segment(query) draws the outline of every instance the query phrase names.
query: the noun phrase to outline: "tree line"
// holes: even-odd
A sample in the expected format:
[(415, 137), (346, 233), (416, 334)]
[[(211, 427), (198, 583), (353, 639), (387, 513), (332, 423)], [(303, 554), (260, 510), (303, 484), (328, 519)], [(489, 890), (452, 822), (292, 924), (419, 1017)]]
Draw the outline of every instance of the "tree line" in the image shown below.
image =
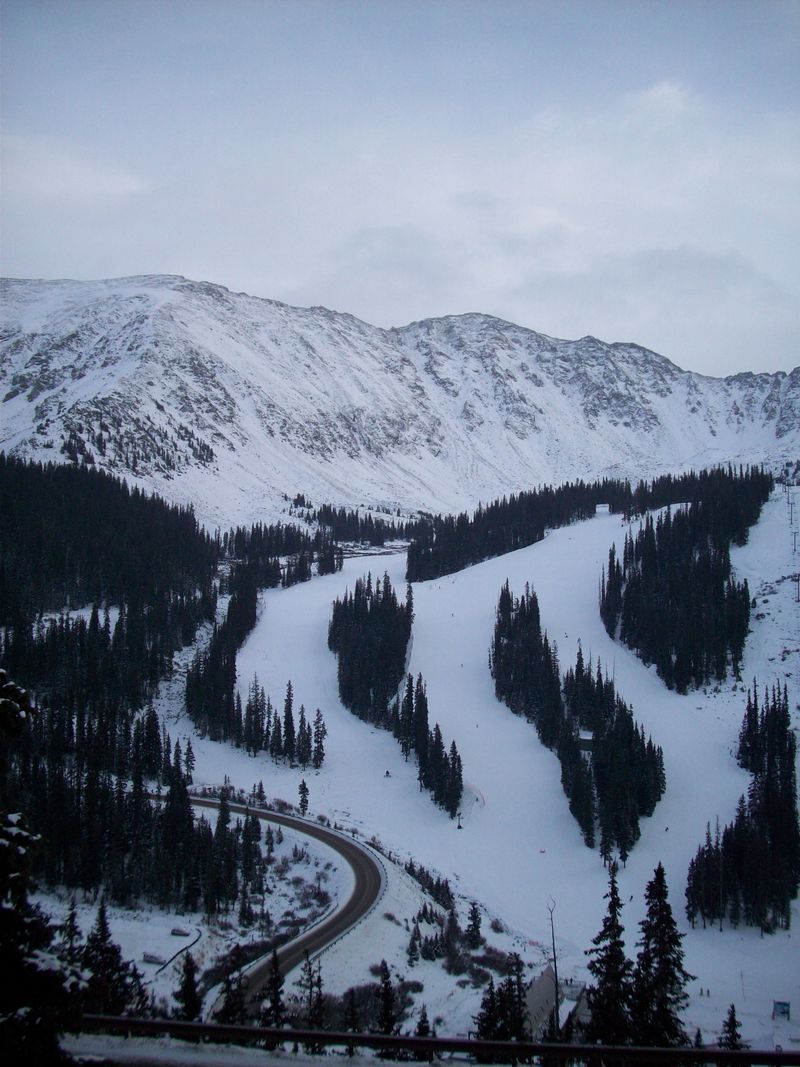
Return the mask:
[(561, 781), (572, 812), (589, 847), (598, 844), (605, 863), (616, 849), (624, 863), (640, 834), (639, 817), (651, 815), (665, 788), (663, 753), (634, 721), (631, 710), (617, 694), (612, 680), (602, 674), (599, 662), (595, 674), (585, 666), (580, 645), (575, 664), (562, 680), (556, 649), (542, 630), (537, 595), (527, 585), (521, 598), (514, 598), (507, 581), (500, 590), (489, 662), (497, 698), (534, 724), (542, 744), (557, 753), (561, 766)]
[(608, 503), (620, 507), (624, 498), (627, 483), (605, 480), (591, 483), (581, 481), (514, 494), (486, 505), (480, 505), (471, 516), (464, 512), (458, 515), (435, 516), (425, 524), (408, 547), (406, 576), (408, 581), (423, 581), (458, 571), (469, 565), (530, 545), (542, 539), (546, 530), (593, 516), (597, 503)]
[(787, 688), (775, 687), (765, 692), (760, 706), (755, 680), (748, 696), (737, 748), (737, 763), (752, 774), (747, 795), (740, 798), (734, 821), (721, 831), (707, 826), (705, 841), (689, 864), (686, 893), (687, 916), (694, 925), (699, 918), (704, 926), (727, 920), (734, 928), (740, 924), (760, 927), (763, 932), (791, 926), (791, 903), (800, 888), (800, 821), (797, 804), (796, 762), (796, 740), (790, 724)]
[(607, 632), (636, 651), (644, 663), (653, 663), (667, 686), (680, 692), (725, 678), (729, 667), (738, 676), (750, 615), (750, 592), (746, 581), (736, 582), (731, 575), (730, 544), (743, 544), (771, 489), (771, 479), (760, 471), (750, 470), (736, 477), (733, 473), (717, 472), (704, 499), (673, 512), (669, 508), (654, 519), (648, 515), (635, 537), (626, 535), (621, 562), (613, 545), (601, 580), (600, 611)]
[[(161, 907), (205, 912), (208, 916), (231, 909), (242, 896), (263, 895), (265, 867), (257, 844), (261, 836), (259, 821), (251, 815), (231, 826), (227, 798), (223, 795), (215, 829), (204, 818), (193, 815), (189, 793), (194, 760), (190, 741), (183, 751), (178, 741), (172, 742), (152, 709), (136, 720), (132, 731), (117, 738), (113, 763), (102, 740), (95, 745), (93, 729), (88, 729), (81, 746), (68, 743), (68, 716), (52, 711), (35, 714), (15, 743), (15, 758), (8, 763), (3, 789), (12, 804), (25, 812), (32, 831), (40, 835), (44, 846), (32, 851), (31, 873), (47, 887), (64, 886), (95, 894), (102, 893), (112, 902), (129, 906), (143, 900)], [(162, 800), (149, 798), (154, 782)]]
[(334, 601), (328, 635), (328, 646), (338, 657), (338, 688), (341, 702), (361, 719), (381, 728), (391, 730), (401, 745), (406, 760), (413, 751), (417, 762), (420, 787), (432, 793), (434, 801), (453, 817), (457, 814), (463, 789), (462, 762), (454, 740), (447, 749), (438, 722), (430, 729), (427, 693), (421, 675), (416, 682), (408, 674), (402, 699), (396, 696), (403, 680), (413, 617), (413, 599), (410, 584), (407, 588), (405, 603), (400, 603), (387, 574), (373, 583), (370, 573), (366, 578), (357, 580), (354, 591)]
[(373, 546), (383, 546), (387, 540), (410, 539), (420, 527), (420, 520), (408, 521), (393, 520), (389, 521), (376, 517), (369, 513), (363, 515), (357, 510), (350, 510), (342, 507), (336, 508), (328, 504), (323, 504), (319, 508), (309, 510), (309, 521), (315, 522), (337, 542), (343, 541), (367, 543)]
[[(0, 455), (0, 487), (5, 505), (0, 511), (0, 622), (4, 626), (0, 650), (4, 665), (21, 683), (34, 689), (45, 707), (54, 704), (93, 720), (101, 707), (105, 717), (141, 708), (170, 669), (174, 652), (192, 642), (198, 625), (214, 618), (217, 602), (215, 573), (220, 551), (218, 542), (200, 530), (191, 511), (169, 506), (104, 473), (89, 469), (25, 463)], [(91, 610), (71, 616), (68, 609), (87, 605)]]
[(752, 487), (758, 484), (765, 500), (772, 486), (772, 476), (754, 468), (736, 471), (730, 467), (656, 478), (650, 482), (640, 481), (634, 488), (628, 480), (604, 479), (589, 483), (582, 481), (517, 493), (478, 507), (472, 515), (438, 516), (420, 520), (420, 527), (408, 549), (406, 578), (410, 581), (427, 580), (460, 570), (467, 566), (535, 543), (543, 538), (547, 529), (553, 529), (593, 516), (598, 504), (607, 504), (611, 512), (623, 515), (627, 520), (650, 509), (686, 502), (720, 501), (720, 484), (729, 484), (734, 488), (718, 506), (729, 513), (727, 521), (741, 537), (755, 519), (747, 519), (747, 504), (736, 499), (741, 485)]
[(150, 603), (158, 594), (191, 597), (209, 591), (220, 554), (220, 541), (201, 530), (191, 509), (170, 505), (102, 471), (52, 464), (31, 463), (0, 453), (0, 495), (5, 503), (0, 512), (0, 625), (15, 626), (21, 618), (34, 620), (40, 613), (93, 604)]
[(256, 523), (250, 527), (235, 527), (226, 532), (220, 539), (223, 558), (248, 567), (258, 588), (262, 589), (281, 585), (285, 588), (311, 578), (315, 564), (318, 574), (334, 573), (341, 569), (343, 562), (343, 552), (330, 532), (321, 528), (311, 531), (295, 524), (271, 524)]

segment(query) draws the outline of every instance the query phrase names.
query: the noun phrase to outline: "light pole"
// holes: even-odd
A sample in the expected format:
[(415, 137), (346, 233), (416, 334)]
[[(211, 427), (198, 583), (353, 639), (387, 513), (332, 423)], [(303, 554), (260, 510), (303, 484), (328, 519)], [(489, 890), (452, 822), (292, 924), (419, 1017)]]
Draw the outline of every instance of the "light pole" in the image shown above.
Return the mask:
[(557, 903), (550, 897), (547, 907), (550, 917), (552, 952), (554, 979), (554, 990), (555, 992), (552, 1027), (554, 1040), (558, 1040), (560, 1031), (559, 1022), (559, 986), (558, 979), (554, 929), (554, 921), (553, 914)]

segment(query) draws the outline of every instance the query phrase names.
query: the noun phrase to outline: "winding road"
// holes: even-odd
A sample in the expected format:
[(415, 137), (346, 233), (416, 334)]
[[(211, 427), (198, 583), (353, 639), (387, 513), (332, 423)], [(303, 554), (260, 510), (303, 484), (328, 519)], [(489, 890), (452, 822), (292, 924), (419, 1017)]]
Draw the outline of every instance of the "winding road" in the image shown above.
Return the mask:
[[(371, 910), (382, 894), (385, 876), (382, 865), (363, 845), (318, 823), (283, 813), (229, 803), (231, 814), (254, 814), (262, 821), (286, 827), (320, 841), (337, 852), (349, 865), (353, 871), (355, 884), (351, 896), (326, 918), (278, 950), (278, 957), (281, 973), (285, 976), (303, 961), (306, 952), (311, 956), (330, 945), (359, 922)], [(248, 1003), (257, 1000), (267, 980), (271, 959), (271, 954), (254, 962), (244, 973)], [(192, 806), (219, 808), (219, 801), (214, 798), (200, 798), (191, 796)]]

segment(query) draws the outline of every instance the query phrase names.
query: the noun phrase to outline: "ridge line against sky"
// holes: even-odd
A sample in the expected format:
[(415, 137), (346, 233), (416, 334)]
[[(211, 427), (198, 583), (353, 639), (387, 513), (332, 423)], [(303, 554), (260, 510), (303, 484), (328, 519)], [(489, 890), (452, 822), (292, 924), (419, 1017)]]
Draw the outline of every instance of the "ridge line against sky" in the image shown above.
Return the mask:
[(174, 273), (296, 305), (325, 305), (383, 327), (449, 314), (484, 312), (553, 336), (632, 341), (664, 354), (681, 367), (715, 375), (796, 367), (800, 332), (800, 4), (789, 0), (530, 0), (395, 0), (391, 4), (362, 0), (1, 0), (2, 156), (0, 273), (11, 276), (89, 278)]

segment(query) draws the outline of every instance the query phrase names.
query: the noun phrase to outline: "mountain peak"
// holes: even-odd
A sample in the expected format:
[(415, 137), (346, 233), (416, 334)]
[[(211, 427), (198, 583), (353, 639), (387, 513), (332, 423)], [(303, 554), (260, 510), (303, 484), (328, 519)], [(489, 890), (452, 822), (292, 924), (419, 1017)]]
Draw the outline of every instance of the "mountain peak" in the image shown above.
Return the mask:
[(622, 474), (635, 478), (712, 462), (779, 462), (800, 455), (800, 370), (789, 375), (743, 374), (720, 380), (682, 371), (664, 357), (632, 343), (556, 339), (488, 315), (467, 312), (383, 330), (329, 308), (298, 308), (175, 275), (146, 275), (98, 282), (8, 280), (2, 284), (4, 324), (0, 340), (0, 395), (4, 404), (0, 448), (38, 459), (90, 463), (115, 471), (180, 503), (192, 503), (209, 526), (280, 513), (283, 497), (302, 492), (317, 502), (424, 510), (455, 510), (544, 482)]

